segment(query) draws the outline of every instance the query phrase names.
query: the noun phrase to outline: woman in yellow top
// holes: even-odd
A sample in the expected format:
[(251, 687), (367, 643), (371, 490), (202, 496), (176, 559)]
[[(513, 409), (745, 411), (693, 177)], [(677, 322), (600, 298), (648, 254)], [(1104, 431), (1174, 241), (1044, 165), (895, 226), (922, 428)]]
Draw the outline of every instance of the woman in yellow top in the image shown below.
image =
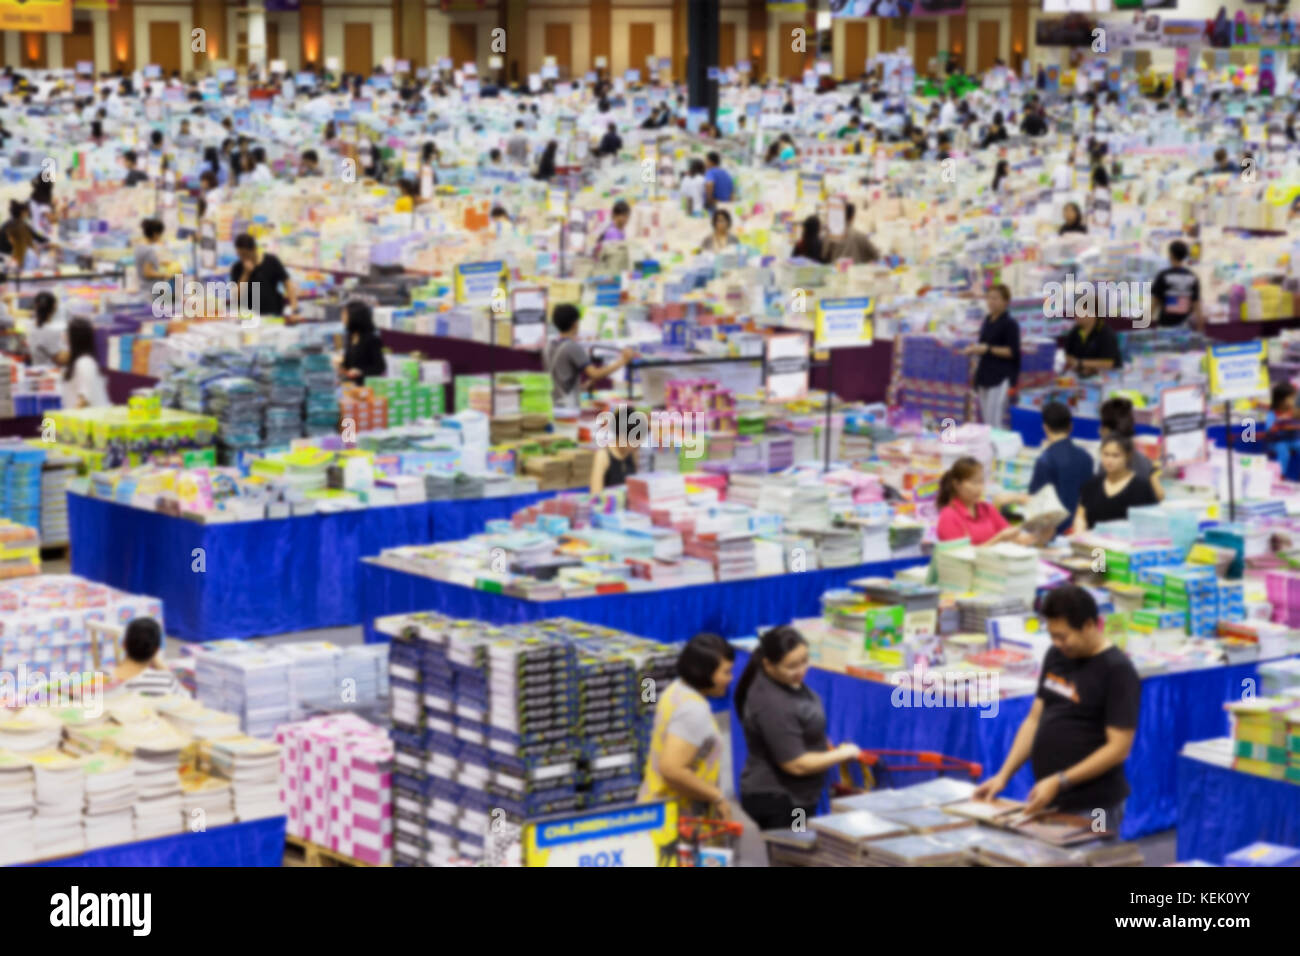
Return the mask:
[(402, 194), (395, 203), (395, 213), (411, 213), (418, 206), (425, 201), (420, 197), (418, 184), (414, 180), (404, 179), (398, 184)]
[(638, 801), (676, 800), (681, 816), (705, 816), (710, 808), (718, 818), (728, 819), (731, 812), (719, 783), (722, 744), (719, 732), (706, 697), (724, 697), (731, 682), (735, 650), (717, 634), (700, 633), (686, 643), (677, 660), (677, 677), (658, 697), (644, 778)]

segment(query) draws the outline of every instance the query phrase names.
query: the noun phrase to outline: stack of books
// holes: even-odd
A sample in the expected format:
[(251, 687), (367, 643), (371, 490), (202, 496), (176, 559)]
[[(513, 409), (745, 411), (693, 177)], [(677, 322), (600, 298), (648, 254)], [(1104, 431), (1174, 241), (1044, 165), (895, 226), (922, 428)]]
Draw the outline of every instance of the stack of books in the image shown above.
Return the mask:
[(709, 532), (693, 536), (684, 545), (684, 554), (706, 561), (713, 566), (717, 582), (750, 578), (756, 576), (757, 568), (753, 535), (747, 532), (731, 531), (727, 532)]
[(943, 590), (962, 594), (974, 591), (976, 550), (963, 539), (958, 542), (941, 543), (935, 547), (932, 562), (938, 586)]
[(857, 810), (812, 818), (809, 823), (818, 835), (815, 866), (862, 866), (865, 858), (866, 844), (870, 841), (907, 835), (907, 827), (867, 811)]
[(626, 506), (628, 510), (652, 515), (656, 512), (667, 512), (685, 505), (686, 501), (685, 483), (681, 474), (656, 472), (642, 475), (629, 476), (625, 482), (627, 491)]
[(0, 750), (0, 866), (36, 859), (36, 849), (33, 820), (36, 810), (35, 780), (31, 763), (23, 756)]
[(1289, 738), (1300, 733), (1300, 709), (1292, 699), (1257, 697), (1224, 704), (1232, 719), (1234, 748), (1233, 768), (1240, 771), (1277, 780), (1287, 780), (1300, 784), (1300, 766), (1292, 761), (1293, 752), (1300, 752), (1300, 747), (1289, 748)]
[(279, 774), (280, 748), (277, 744), (243, 735), (206, 742), (204, 748), (212, 773), (231, 781), (235, 814), (240, 822), (282, 815)]
[(133, 809), (137, 798), (133, 769), (130, 760), (115, 753), (101, 753), (86, 758), (83, 765), (85, 802), (83, 820), (86, 849), (131, 842), (135, 837)]
[(243, 732), (256, 737), (270, 737), (278, 725), (290, 719), (292, 708), (290, 673), (290, 660), (275, 647), (265, 652), (236, 651), (225, 654), (204, 654), (199, 656), (195, 669), (199, 701), (208, 707), (238, 715)]
[(180, 776), (181, 804), (183, 821), (188, 825), (201, 824), (204, 829), (231, 824), (235, 819), (230, 781), (192, 768), (183, 771)]
[(1026, 603), (1019, 597), (990, 594), (981, 594), (972, 596), (959, 598), (957, 604), (959, 615), (959, 629), (964, 632), (984, 635), (988, 633), (988, 623), (990, 619), (1025, 613), (1030, 605)]
[(761, 835), (766, 845), (769, 865), (773, 867), (803, 867), (815, 865), (817, 845), (817, 832), (812, 830), (794, 831), (788, 827), (774, 830), (763, 831)]
[(950, 835), (945, 832), (930, 836), (917, 834), (872, 841), (866, 844), (864, 865), (875, 866), (917, 867), (934, 866), (952, 867), (970, 865), (970, 857), (965, 838), (945, 839)]
[(56, 750), (47, 750), (30, 756), (34, 771), (36, 806), (35, 831), (36, 855), (39, 859), (81, 852), (86, 846), (82, 822), (82, 814), (86, 785), (83, 759), (75, 758)]
[(974, 585), (976, 591), (1003, 595), (1009, 598), (1019, 598), (1027, 607), (1032, 605), (1037, 585), (1038, 551), (1010, 542), (1001, 542), (976, 549)]
[(292, 706), (291, 719), (300, 720), (313, 710), (342, 702), (336, 673), (337, 663), (341, 652), (339, 647), (327, 641), (311, 642), (289, 643), (277, 647), (278, 651), (290, 658), (289, 673)]

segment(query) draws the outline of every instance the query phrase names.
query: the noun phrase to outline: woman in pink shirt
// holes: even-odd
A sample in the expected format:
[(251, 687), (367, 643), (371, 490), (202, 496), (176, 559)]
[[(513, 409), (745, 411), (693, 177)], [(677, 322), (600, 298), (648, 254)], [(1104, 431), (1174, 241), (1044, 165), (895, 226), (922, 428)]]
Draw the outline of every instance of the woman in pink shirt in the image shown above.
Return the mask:
[(942, 477), (938, 495), (939, 517), (937, 525), (937, 536), (940, 542), (968, 538), (972, 545), (982, 545), (1020, 537), (1019, 530), (1011, 526), (995, 506), (983, 500), (984, 492), (984, 468), (975, 458), (965, 457), (957, 460)]

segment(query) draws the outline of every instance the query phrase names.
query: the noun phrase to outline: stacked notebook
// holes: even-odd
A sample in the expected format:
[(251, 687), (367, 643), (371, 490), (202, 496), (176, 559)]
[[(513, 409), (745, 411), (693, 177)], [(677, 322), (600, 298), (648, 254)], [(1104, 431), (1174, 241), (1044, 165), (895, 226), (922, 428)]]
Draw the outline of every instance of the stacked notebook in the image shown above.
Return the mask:
[(975, 576), (976, 549), (963, 540), (952, 546), (936, 546), (933, 554), (932, 565), (936, 578), (936, 582), (940, 589), (963, 594), (974, 590)]
[(181, 810), (185, 828), (200, 826), (204, 829), (234, 823), (235, 819), (230, 781), (189, 768), (180, 774)]
[(35, 783), (32, 766), (24, 756), (0, 750), (0, 866), (31, 860), (36, 857), (33, 818), (36, 811)]
[(867, 811), (856, 810), (813, 818), (808, 822), (818, 835), (815, 866), (863, 866), (866, 844), (870, 841), (907, 835), (907, 827)]
[(1300, 760), (1291, 759), (1300, 754), (1300, 710), (1292, 699), (1278, 697), (1257, 697), (1224, 704), (1233, 722), (1233, 769), (1275, 780), (1287, 780), (1300, 784)]
[(276, 744), (242, 735), (208, 742), (204, 746), (213, 774), (231, 781), (235, 814), (240, 822), (281, 815), (279, 771), (281, 748)]
[(773, 867), (803, 867), (816, 865), (817, 833), (811, 830), (795, 831), (788, 828), (764, 831), (761, 835), (766, 845), (769, 865)]
[(86, 788), (83, 758), (75, 758), (56, 750), (45, 750), (30, 756), (34, 771), (36, 806), (35, 830), (36, 858), (45, 858), (82, 852), (86, 845), (82, 822), (82, 813)]
[(84, 758), (85, 799), (83, 823), (86, 849), (130, 842), (135, 838), (133, 809), (136, 801), (136, 792), (133, 769), (130, 760), (115, 753), (104, 753)]
[(1037, 585), (1038, 552), (1034, 549), (1010, 542), (1001, 542), (976, 549), (974, 580), (975, 590), (983, 593), (1000, 594), (1013, 599), (1019, 599), (1026, 607), (1032, 606)]
[(714, 567), (717, 582), (751, 578), (757, 573), (753, 534), (745, 532), (709, 532), (694, 536), (683, 545), (685, 554), (708, 562)]

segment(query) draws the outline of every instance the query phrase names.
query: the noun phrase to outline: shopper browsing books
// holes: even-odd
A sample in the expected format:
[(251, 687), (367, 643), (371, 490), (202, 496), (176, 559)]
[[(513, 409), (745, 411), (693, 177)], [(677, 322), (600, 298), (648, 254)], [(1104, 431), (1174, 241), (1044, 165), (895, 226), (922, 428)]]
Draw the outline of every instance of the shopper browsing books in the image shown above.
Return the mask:
[(678, 801), (679, 815), (704, 816), (709, 812), (723, 819), (730, 818), (731, 811), (719, 782), (723, 744), (707, 698), (722, 698), (731, 684), (735, 651), (724, 639), (715, 634), (700, 633), (684, 645), (676, 664), (677, 677), (658, 696), (643, 780), (638, 797), (640, 802), (665, 799)]
[(1029, 543), (1016, 528), (1011, 526), (995, 504), (984, 501), (984, 468), (976, 459), (967, 456), (959, 459), (942, 475), (937, 502), (939, 513), (936, 532), (940, 542), (967, 538), (975, 546), (1014, 539)]
[(1057, 529), (1058, 533), (1066, 533), (1070, 528), (1077, 510), (1081, 488), (1091, 477), (1093, 462), (1091, 455), (1073, 443), (1071, 437), (1073, 420), (1068, 407), (1059, 402), (1050, 402), (1042, 408), (1042, 421), (1045, 438), (1045, 446), (1035, 463), (1028, 490), (1031, 496), (1050, 484), (1069, 516)]
[(1031, 761), (1036, 782), (1027, 799), (1026, 812), (1035, 812), (1052, 807), (1068, 813), (1103, 814), (1094, 817), (1107, 831), (1118, 830), (1129, 789), (1123, 766), (1132, 748), (1139, 714), (1140, 680), (1129, 658), (1105, 638), (1095, 600), (1084, 588), (1067, 584), (1046, 595), (1040, 613), (1047, 622), (1052, 644), (1042, 664), (1036, 699), (1016, 735), (1010, 751), (998, 773), (975, 790), (977, 799), (991, 800), (999, 794), (1026, 761)]
[(162, 630), (157, 621), (150, 617), (132, 619), (127, 625), (123, 637), (123, 647), (126, 658), (114, 669), (111, 682), (123, 690), (147, 696), (175, 695), (183, 692), (181, 686), (161, 658)]
[(1006, 285), (993, 285), (985, 297), (988, 313), (981, 324), (978, 342), (967, 347), (966, 354), (979, 356), (974, 376), (974, 386), (980, 405), (982, 422), (995, 428), (1003, 427), (1010, 391), (1018, 379), (1021, 360), (1020, 327), (1008, 312), (1012, 293)]
[(1184, 325), (1190, 317), (1199, 328), (1204, 326), (1199, 280), (1195, 273), (1185, 266), (1191, 253), (1187, 244), (1179, 239), (1169, 245), (1168, 253), (1170, 266), (1158, 272), (1152, 285), (1151, 298), (1157, 312), (1159, 324), (1164, 327)]
[(1074, 530), (1078, 533), (1093, 528), (1099, 523), (1127, 519), (1129, 508), (1159, 503), (1150, 481), (1136, 474), (1130, 464), (1133, 454), (1132, 440), (1119, 434), (1111, 434), (1102, 441), (1100, 452), (1102, 473), (1089, 479), (1081, 489)]
[(239, 260), (231, 267), (230, 280), (243, 286), (248, 284), (253, 289), (246, 300), (242, 287), (240, 291), (240, 302), (251, 301), (258, 314), (276, 316), (292, 314), (297, 308), (297, 289), (280, 259), (272, 254), (261, 254), (256, 241), (250, 234), (244, 233), (234, 239), (234, 246)]
[(553, 309), (552, 322), (558, 334), (547, 342), (545, 355), (546, 365), (553, 382), (553, 400), (558, 406), (576, 409), (580, 403), (581, 392), (584, 387), (605, 378), (627, 364), (635, 355), (634, 350), (625, 348), (618, 357), (604, 365), (596, 365), (587, 348), (577, 341), (580, 314), (576, 306), (563, 302)]
[(375, 327), (371, 307), (363, 302), (353, 301), (346, 306), (346, 323), (347, 345), (340, 366), (340, 377), (361, 386), (367, 377), (382, 377), (386, 372), (386, 362), (380, 337)]
[(1087, 234), (1087, 227), (1083, 220), (1081, 211), (1077, 203), (1071, 201), (1064, 206), (1063, 221), (1058, 231), (1058, 235), (1064, 235), (1070, 233)]
[(735, 689), (735, 708), (743, 727), (748, 754), (740, 779), (741, 806), (761, 830), (785, 828), (815, 815), (825, 781), (825, 771), (859, 756), (858, 746), (849, 743), (832, 748), (826, 734), (826, 717), (821, 698), (803, 683), (810, 662), (807, 642), (796, 629), (785, 625), (763, 633)]
[(628, 476), (637, 473), (637, 447), (641, 436), (648, 426), (645, 414), (624, 405), (617, 408), (613, 414), (603, 413), (602, 424), (597, 433), (598, 447), (593, 457), (589, 490), (592, 495), (599, 494), (607, 488), (623, 486)]
[(1122, 367), (1122, 360), (1118, 339), (1114, 332), (1104, 320), (1097, 317), (1088, 303), (1082, 300), (1075, 304), (1075, 324), (1065, 337), (1062, 345), (1069, 367), (1081, 375), (1088, 375)]
[(1270, 411), (1266, 417), (1265, 439), (1278, 463), (1283, 478), (1287, 477), (1290, 467), (1290, 461), (1300, 453), (1300, 417), (1297, 413), (1296, 404), (1297, 388), (1288, 381), (1273, 386)]
[(111, 404), (108, 397), (105, 378), (96, 357), (93, 326), (89, 320), (81, 317), (72, 320), (67, 328), (68, 357), (61, 387), (63, 408), (72, 409), (107, 406)]
[(163, 265), (163, 255), (165, 251), (162, 239), (165, 227), (161, 219), (149, 218), (141, 222), (142, 241), (135, 248), (134, 256), (137, 275), (142, 283), (170, 279)]
[(723, 252), (729, 247), (738, 245), (739, 241), (731, 231), (732, 225), (732, 218), (730, 212), (724, 209), (717, 209), (712, 216), (712, 223), (713, 231), (704, 241), (701, 246), (701, 252)]
[[(1113, 397), (1103, 402), (1099, 410), (1100, 418), (1099, 432), (1103, 439), (1112, 435), (1116, 435), (1133, 440), (1136, 433), (1136, 426), (1131, 399), (1123, 397)], [(1129, 464), (1134, 473), (1150, 482), (1158, 500), (1163, 499), (1163, 491), (1155, 464), (1149, 457), (1134, 448)], [(1097, 473), (1101, 474), (1102, 470), (1099, 463)]]

